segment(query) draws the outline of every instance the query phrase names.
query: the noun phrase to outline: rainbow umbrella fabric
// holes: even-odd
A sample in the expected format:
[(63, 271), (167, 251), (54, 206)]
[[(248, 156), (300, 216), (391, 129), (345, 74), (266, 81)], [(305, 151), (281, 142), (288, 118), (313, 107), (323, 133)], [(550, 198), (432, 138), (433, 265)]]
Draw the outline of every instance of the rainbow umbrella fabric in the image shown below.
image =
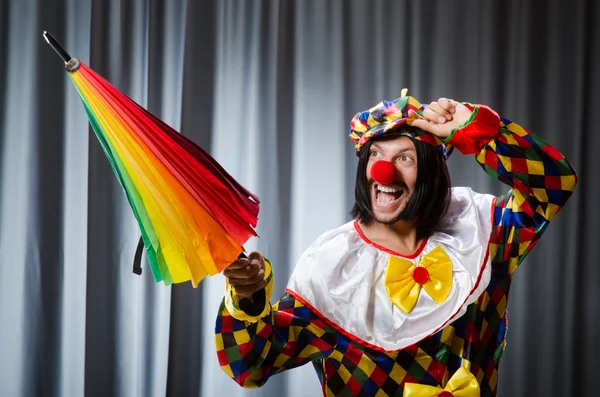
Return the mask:
[(162, 281), (167, 285), (191, 280), (195, 288), (206, 275), (213, 275), (223, 270), (243, 252), (243, 244), (255, 234), (259, 209), (259, 199), (236, 181), (204, 150), (137, 104), (84, 64), (69, 56), (55, 39), (45, 31), (43, 36), (61, 57), (80, 96), (94, 131), (125, 193), (139, 225), (149, 264), (156, 282)]

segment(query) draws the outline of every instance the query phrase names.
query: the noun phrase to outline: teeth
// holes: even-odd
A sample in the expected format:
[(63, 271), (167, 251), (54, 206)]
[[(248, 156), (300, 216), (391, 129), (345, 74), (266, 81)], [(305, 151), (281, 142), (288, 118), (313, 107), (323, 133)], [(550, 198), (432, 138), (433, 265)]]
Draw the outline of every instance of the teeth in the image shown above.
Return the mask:
[(388, 193), (394, 193), (400, 190), (398, 189), (396, 189), (379, 185), (378, 184), (377, 189), (380, 191)]

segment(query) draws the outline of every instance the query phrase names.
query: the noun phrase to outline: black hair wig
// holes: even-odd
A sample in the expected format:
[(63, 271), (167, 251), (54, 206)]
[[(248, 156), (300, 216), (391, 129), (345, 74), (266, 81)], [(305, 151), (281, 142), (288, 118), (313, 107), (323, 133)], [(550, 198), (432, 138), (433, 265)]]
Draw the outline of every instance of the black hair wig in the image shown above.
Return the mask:
[(414, 128), (405, 125), (401, 129), (386, 134), (371, 140), (362, 147), (359, 156), (355, 189), (355, 203), (350, 215), (367, 225), (375, 220), (371, 208), (370, 184), (365, 175), (370, 154), (370, 148), (373, 142), (378, 141), (394, 139), (405, 135), (413, 141), (417, 155), (417, 177), (415, 189), (399, 219), (412, 221), (417, 231), (418, 238), (424, 238), (429, 236), (433, 233), (446, 212), (450, 202), (451, 192), (451, 182), (446, 162), (439, 149), (430, 144), (413, 138), (411, 132)]

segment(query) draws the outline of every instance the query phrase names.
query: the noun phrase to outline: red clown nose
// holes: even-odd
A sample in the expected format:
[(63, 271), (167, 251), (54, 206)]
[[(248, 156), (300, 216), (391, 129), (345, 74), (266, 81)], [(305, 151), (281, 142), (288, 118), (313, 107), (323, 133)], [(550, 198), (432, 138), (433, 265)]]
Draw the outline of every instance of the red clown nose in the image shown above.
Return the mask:
[(371, 175), (374, 180), (378, 183), (384, 185), (388, 185), (393, 183), (396, 179), (397, 169), (390, 161), (381, 160), (374, 163), (371, 169)]

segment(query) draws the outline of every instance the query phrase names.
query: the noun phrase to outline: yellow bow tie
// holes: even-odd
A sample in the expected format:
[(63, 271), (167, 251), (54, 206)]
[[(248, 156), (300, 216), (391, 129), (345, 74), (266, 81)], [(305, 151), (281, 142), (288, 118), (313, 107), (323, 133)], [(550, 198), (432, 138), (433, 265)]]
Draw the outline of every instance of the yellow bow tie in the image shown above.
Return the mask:
[(448, 382), (445, 388), (423, 385), (412, 383), (405, 383), (402, 397), (476, 397), (480, 396), (480, 387), (474, 375), (463, 367), (455, 372)]
[(445, 300), (450, 292), (452, 285), (452, 262), (441, 246), (438, 246), (422, 258), (417, 267), (411, 261), (398, 257), (390, 256), (386, 272), (385, 283), (386, 289), (389, 296), (393, 303), (405, 313), (410, 313), (414, 307), (423, 288), (432, 299), (439, 304)]

